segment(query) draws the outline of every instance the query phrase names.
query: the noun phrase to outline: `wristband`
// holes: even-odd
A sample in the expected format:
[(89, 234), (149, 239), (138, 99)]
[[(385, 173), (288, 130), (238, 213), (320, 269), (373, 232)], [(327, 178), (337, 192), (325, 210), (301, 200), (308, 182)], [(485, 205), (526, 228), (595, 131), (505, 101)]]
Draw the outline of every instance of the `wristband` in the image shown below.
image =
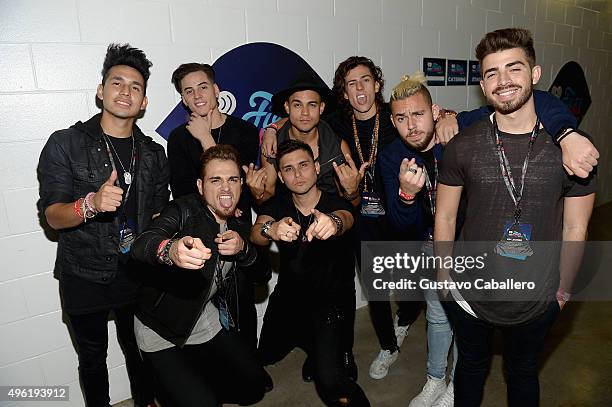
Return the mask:
[(328, 215), (332, 220), (335, 224), (337, 230), (336, 231), (335, 235), (338, 235), (342, 233), (343, 229), (343, 223), (342, 219), (339, 216), (332, 212), (333, 213), (329, 213)]
[(351, 201), (352, 201), (359, 197), (360, 195), (359, 190), (357, 190), (357, 191), (350, 195), (346, 194), (343, 194), (343, 196), (346, 200)]
[(571, 133), (575, 131), (573, 128), (569, 127), (564, 127), (566, 128), (562, 128), (556, 135), (555, 140), (557, 144), (560, 144), (561, 141)]
[(266, 130), (268, 129), (272, 129), (276, 132), (278, 132), (278, 125), (276, 123), (272, 123), (267, 126), (266, 125)]
[(401, 200), (407, 202), (412, 201), (415, 199), (416, 195), (414, 195), (408, 194), (402, 191), (401, 188), (400, 188), (398, 193)]
[(80, 198), (76, 200), (73, 205), (73, 210), (76, 216), (82, 219), (85, 219), (85, 216), (83, 215), (82, 206), (82, 202), (83, 198)]
[(83, 204), (82, 205), (84, 218), (85, 220), (90, 219), (96, 216), (98, 213), (93, 203), (93, 198), (95, 194), (94, 192), (91, 192), (87, 194), (83, 200)]

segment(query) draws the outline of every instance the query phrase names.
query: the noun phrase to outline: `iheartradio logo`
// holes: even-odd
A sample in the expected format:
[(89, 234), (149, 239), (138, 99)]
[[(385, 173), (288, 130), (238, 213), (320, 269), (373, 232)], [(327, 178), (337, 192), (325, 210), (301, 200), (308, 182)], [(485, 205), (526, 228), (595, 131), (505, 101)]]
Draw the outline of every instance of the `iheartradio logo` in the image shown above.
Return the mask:
[(231, 92), (227, 91), (221, 91), (218, 97), (218, 101), (219, 111), (226, 114), (231, 115), (236, 108), (236, 104), (237, 104), (235, 96)]

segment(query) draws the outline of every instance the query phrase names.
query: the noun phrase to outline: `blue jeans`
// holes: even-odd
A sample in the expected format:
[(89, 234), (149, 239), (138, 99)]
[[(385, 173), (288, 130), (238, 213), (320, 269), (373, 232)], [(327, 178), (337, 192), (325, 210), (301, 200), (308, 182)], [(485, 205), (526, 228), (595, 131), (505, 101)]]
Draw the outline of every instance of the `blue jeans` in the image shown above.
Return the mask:
[[(427, 370), (428, 376), (439, 379), (445, 378), (449, 350), (450, 346), (453, 341), (453, 333), (449, 321), (440, 301), (436, 290), (424, 290), (424, 295), (427, 305), (426, 315), (427, 325), (427, 339), (428, 347)], [(453, 380), (458, 355), (456, 341), (453, 344), (453, 367), (450, 374), (450, 380)]]

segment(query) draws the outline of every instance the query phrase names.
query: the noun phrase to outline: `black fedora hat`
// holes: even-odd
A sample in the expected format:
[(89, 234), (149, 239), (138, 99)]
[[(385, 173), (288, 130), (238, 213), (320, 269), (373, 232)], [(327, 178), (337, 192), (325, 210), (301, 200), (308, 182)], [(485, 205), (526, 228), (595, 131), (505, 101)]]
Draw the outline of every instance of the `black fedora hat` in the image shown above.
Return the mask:
[(288, 87), (281, 90), (272, 96), (272, 112), (278, 116), (283, 117), (287, 116), (284, 106), (284, 104), (293, 93), (305, 90), (311, 90), (317, 92), (320, 96), (322, 101), (327, 103), (331, 95), (331, 91), (321, 78), (313, 72), (308, 71), (304, 71), (295, 78)]

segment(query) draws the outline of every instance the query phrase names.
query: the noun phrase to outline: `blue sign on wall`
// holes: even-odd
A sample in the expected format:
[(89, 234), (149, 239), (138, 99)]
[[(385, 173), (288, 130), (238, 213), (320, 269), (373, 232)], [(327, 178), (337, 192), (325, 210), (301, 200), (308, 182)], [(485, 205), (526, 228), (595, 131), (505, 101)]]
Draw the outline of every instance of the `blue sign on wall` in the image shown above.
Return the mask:
[(446, 84), (449, 86), (465, 86), (467, 81), (467, 60), (455, 60), (449, 59), (447, 65), (447, 80)]
[(426, 77), (428, 86), (444, 86), (445, 80), (446, 60), (441, 58), (423, 58), (423, 71)]
[[(216, 77), (216, 81), (221, 91), (219, 98), (219, 110), (224, 113), (239, 117), (246, 121), (250, 122), (261, 129), (279, 118), (271, 113), (271, 99), (273, 94), (289, 85), (300, 73), (308, 71), (320, 78), (304, 59), (294, 52), (286, 48), (276, 44), (262, 42), (243, 45), (233, 49), (217, 59), (213, 65)], [(167, 140), (172, 130), (187, 122), (188, 113), (183, 103), (179, 102), (155, 131)]]
[(475, 60), (471, 60), (470, 59), (469, 64), (468, 85), (479, 85), (481, 78), (480, 65), (479, 61)]

